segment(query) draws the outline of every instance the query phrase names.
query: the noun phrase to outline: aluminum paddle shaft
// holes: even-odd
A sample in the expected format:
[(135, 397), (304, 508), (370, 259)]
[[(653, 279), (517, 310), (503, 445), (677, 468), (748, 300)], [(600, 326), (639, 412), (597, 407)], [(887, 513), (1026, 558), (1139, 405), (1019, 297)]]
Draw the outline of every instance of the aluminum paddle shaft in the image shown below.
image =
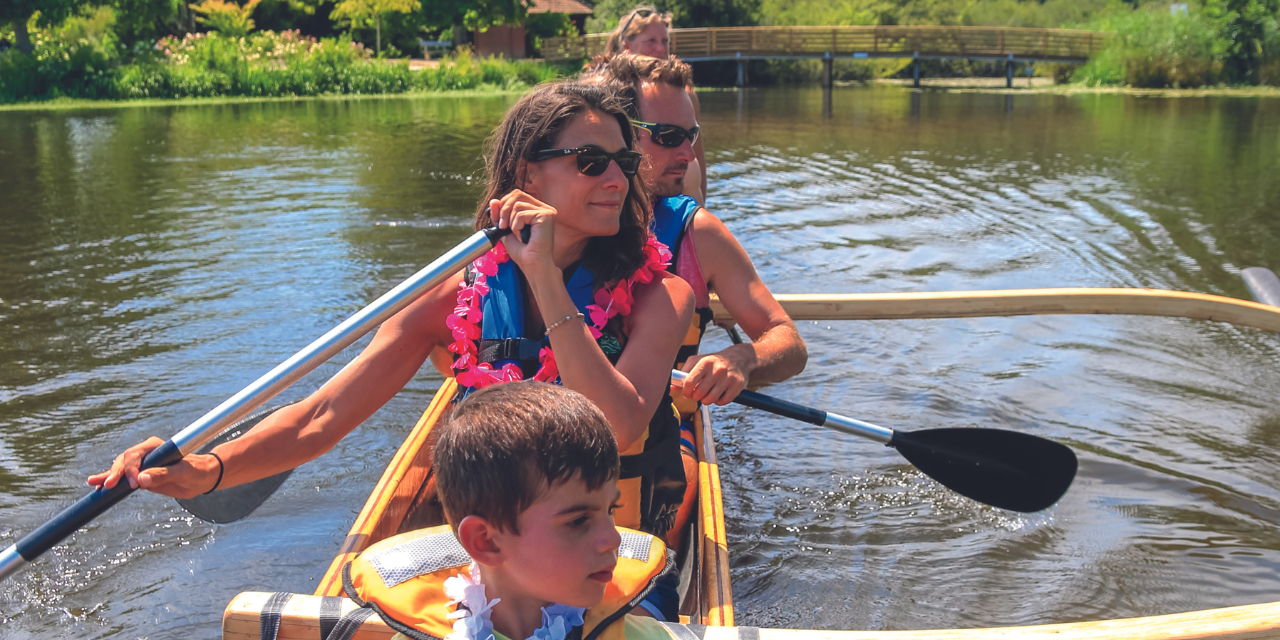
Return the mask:
[[(228, 427), (246, 416), (304, 376), (486, 252), (510, 230), (490, 228), (478, 232), (334, 328), (175, 435), (144, 458), (142, 469), (174, 464)], [(97, 488), (0, 554), (0, 581), (4, 580), (108, 509), (135, 491), (122, 478), (113, 489)]]
[[(894, 430), (870, 423), (791, 402), (786, 400), (750, 391), (744, 390), (732, 402), (822, 427), (873, 440), (882, 444), (889, 444), (894, 435)], [(688, 374), (678, 370), (672, 370), (673, 385), (681, 386)]]

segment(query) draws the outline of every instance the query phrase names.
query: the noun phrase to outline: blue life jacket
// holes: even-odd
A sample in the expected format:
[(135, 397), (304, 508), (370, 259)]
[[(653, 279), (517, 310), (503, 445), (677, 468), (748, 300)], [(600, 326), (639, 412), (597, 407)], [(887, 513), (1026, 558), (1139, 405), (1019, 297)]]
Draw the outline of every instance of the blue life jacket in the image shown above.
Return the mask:
[[(525, 323), (524, 278), (514, 261), (509, 260), (498, 265), (497, 274), (485, 278), (490, 292), (482, 298), (481, 307), (483, 318), (477, 356), (478, 362), (488, 362), (497, 370), (512, 362), (521, 368), (524, 379), (531, 379), (540, 366), (539, 355), (542, 348), (550, 345), (549, 338), (533, 339), (526, 338)], [(585, 266), (578, 265), (566, 286), (577, 310), (587, 316), (587, 305), (592, 304), (594, 292), (594, 276)], [(459, 400), (470, 393), (473, 389), (465, 388), (459, 391)], [(475, 276), (469, 272), (467, 277), (469, 285)], [(610, 362), (617, 362), (615, 353)]]
[[(679, 419), (668, 388), (649, 422), (646, 438), (624, 451), (620, 451), (621, 467), (618, 484), (622, 497), (614, 519), (619, 526), (637, 529), (663, 538), (673, 525), (685, 491), (686, 482), (680, 448)], [(525, 380), (531, 379), (541, 365), (539, 355), (542, 347), (550, 345), (549, 337), (543, 336), (532, 339), (526, 337), (525, 285), (523, 276), (513, 259), (498, 265), (498, 273), (485, 279), (490, 291), (481, 299), (482, 318), (477, 353), (477, 361), (490, 363), (496, 370), (512, 362), (521, 368)], [(587, 305), (594, 303), (594, 275), (584, 266), (577, 266), (566, 286), (577, 309), (585, 315)], [(612, 354), (601, 346), (612, 365), (616, 364), (625, 343), (625, 336), (612, 335), (603, 327), (599, 327), (604, 334), (598, 343), (617, 347)], [(475, 389), (459, 388), (454, 401), (460, 400)], [(475, 278), (469, 267), (466, 278), (469, 285)]]
[(700, 205), (692, 197), (681, 195), (667, 198), (660, 198), (655, 202), (651, 227), (651, 231), (658, 240), (668, 247), (673, 256), (668, 270), (675, 275), (680, 245)]

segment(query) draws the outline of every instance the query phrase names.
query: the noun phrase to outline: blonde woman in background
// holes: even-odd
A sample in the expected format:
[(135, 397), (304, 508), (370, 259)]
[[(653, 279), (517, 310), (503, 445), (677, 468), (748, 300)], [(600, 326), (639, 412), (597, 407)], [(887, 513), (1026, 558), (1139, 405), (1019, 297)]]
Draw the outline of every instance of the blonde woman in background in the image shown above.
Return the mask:
[[(611, 32), (607, 41), (604, 56), (606, 60), (622, 52), (662, 59), (670, 57), (670, 33), (672, 18), (670, 12), (657, 10), (653, 5), (640, 5), (620, 19), (618, 26)], [(703, 139), (698, 139), (694, 146), (696, 160), (689, 165), (684, 182), (684, 194), (694, 198), (701, 206), (706, 204), (707, 179), (704, 169), (706, 165)], [(700, 121), (700, 103), (691, 85), (688, 92), (694, 107), (696, 116)]]

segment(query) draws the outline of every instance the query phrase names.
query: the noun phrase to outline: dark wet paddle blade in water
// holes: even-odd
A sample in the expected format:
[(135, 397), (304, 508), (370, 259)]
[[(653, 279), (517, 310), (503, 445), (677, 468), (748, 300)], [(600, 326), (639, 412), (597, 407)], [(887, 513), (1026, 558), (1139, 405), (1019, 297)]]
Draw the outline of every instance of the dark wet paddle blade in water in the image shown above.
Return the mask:
[[(178, 503), (186, 510), (202, 520), (220, 524), (233, 522), (249, 515), (271, 496), (292, 473), (292, 469), (258, 480), (187, 499), (177, 499)], [(207, 454), (219, 445), (235, 440), (248, 432), (262, 420), (276, 411), (288, 405), (282, 405), (258, 412), (230, 426), (194, 452), (198, 454)]]
[(955, 492), (985, 504), (1017, 512), (1035, 512), (1053, 505), (1064, 495), (1074, 479), (1078, 464), (1075, 454), (1065, 445), (1029, 434), (997, 429), (943, 428), (911, 432), (895, 430), (888, 446), (893, 447), (919, 470)]

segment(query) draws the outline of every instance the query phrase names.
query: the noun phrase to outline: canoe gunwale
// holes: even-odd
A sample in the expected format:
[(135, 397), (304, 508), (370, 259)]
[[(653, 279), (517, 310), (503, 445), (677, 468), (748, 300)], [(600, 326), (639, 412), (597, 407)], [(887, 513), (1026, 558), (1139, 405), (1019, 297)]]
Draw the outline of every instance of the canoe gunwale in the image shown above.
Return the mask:
[(456, 381), (447, 377), (424, 413), (395, 454), (354, 522), (337, 555), (314, 592), (318, 596), (339, 596), (343, 594), (341, 571), (346, 562), (373, 543), (397, 533), (401, 522), (409, 511), (421, 485), (425, 480), (431, 452), (424, 449), (431, 428), (448, 407), (456, 389)]

